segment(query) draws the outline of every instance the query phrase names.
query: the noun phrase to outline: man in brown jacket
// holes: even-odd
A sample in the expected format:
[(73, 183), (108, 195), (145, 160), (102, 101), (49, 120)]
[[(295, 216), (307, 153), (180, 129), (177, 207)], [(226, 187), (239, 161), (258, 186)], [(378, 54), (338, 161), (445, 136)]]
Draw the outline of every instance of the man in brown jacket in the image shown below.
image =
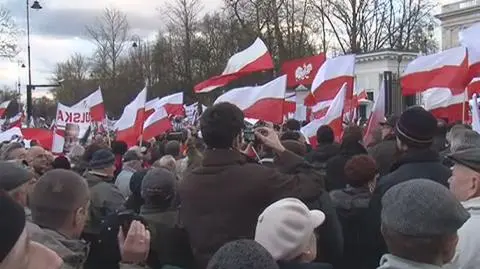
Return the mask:
[(323, 188), (323, 178), (304, 159), (285, 149), (273, 129), (263, 128), (255, 132), (258, 139), (266, 146), (270, 147), (277, 155), (276, 162), (278, 169), (267, 168), (254, 162), (250, 162), (247, 157), (240, 152), (244, 122), (243, 112), (237, 106), (227, 103), (219, 103), (206, 110), (200, 119), (201, 131), (204, 140), (208, 147), (201, 166), (188, 173), (180, 184), (178, 190), (181, 201), (180, 216), (189, 234), (191, 243), (198, 268), (205, 268), (212, 255), (224, 244), (231, 241), (244, 238), (253, 239), (258, 216), (267, 206), (284, 197), (295, 197), (303, 200), (318, 199)]

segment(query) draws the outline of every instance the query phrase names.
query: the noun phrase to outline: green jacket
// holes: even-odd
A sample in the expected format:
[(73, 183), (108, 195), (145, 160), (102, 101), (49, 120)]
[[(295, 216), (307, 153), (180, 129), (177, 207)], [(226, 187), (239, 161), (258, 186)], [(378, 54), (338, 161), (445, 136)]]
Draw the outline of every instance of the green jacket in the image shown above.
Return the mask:
[(100, 232), (102, 222), (107, 216), (116, 212), (125, 204), (125, 198), (116, 186), (112, 183), (106, 181), (102, 176), (88, 172), (83, 176), (86, 178), (90, 191), (90, 216), (84, 231), (89, 234), (99, 234)]

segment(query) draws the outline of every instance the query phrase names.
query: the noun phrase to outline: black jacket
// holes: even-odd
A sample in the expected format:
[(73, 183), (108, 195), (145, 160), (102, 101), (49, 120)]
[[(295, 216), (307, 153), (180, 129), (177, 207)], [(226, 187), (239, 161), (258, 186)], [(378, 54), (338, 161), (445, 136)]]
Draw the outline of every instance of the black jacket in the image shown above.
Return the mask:
[(369, 269), (365, 264), (365, 250), (370, 243), (370, 238), (368, 238), (364, 232), (368, 225), (367, 212), (371, 196), (370, 190), (367, 187), (359, 188), (346, 187), (345, 189), (332, 191), (330, 194), (334, 206), (337, 212), (340, 223), (341, 223), (344, 241), (344, 246), (343, 257), (336, 263), (334, 263), (335, 269), (348, 269), (352, 268), (361, 269)]
[(382, 255), (386, 253), (387, 249), (380, 230), (381, 222), (380, 218), (382, 209), (381, 200), (384, 194), (392, 187), (396, 185), (412, 179), (430, 179), (443, 185), (448, 187), (448, 180), (451, 175), (451, 170), (442, 164), (438, 153), (430, 149), (417, 150), (406, 152), (392, 167), (392, 172), (386, 175), (380, 179), (374, 192), (370, 202), (368, 212), (369, 226), (368, 232), (372, 242), (368, 257), (371, 268), (376, 268)]
[(320, 210), (326, 215), (325, 222), (314, 231), (318, 234), (317, 247), (317, 253), (316, 262), (326, 262), (332, 264), (339, 262), (342, 259), (344, 247), (344, 238), (342, 232), (342, 227), (338, 218), (337, 213), (327, 192), (323, 191), (319, 198), (313, 201), (305, 201), (310, 210)]
[(340, 147), (338, 144), (334, 143), (334, 144), (321, 145), (307, 154), (306, 159), (309, 162), (313, 164), (320, 163), (325, 163), (331, 158), (335, 156), (339, 153), (340, 149)]
[(188, 235), (185, 229), (181, 227), (178, 216), (178, 211), (174, 210), (167, 210), (164, 208), (147, 205), (143, 205), (140, 210), (140, 215), (148, 224), (152, 236), (150, 253), (147, 263), (152, 268), (160, 268), (165, 265), (177, 266), (186, 269), (193, 267), (193, 254), (190, 247)]

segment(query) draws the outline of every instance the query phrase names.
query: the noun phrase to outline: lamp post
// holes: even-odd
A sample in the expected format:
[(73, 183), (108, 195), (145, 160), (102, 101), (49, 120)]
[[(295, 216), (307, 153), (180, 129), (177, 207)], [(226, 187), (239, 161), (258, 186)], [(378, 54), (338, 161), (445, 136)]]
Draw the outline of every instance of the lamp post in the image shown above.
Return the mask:
[(150, 64), (145, 62), (149, 61), (148, 56), (148, 44), (143, 44), (142, 40), (139, 36), (135, 35), (133, 38), (132, 48), (136, 50), (138, 49), (139, 66), (140, 66), (142, 78), (144, 79), (147, 87), (151, 87), (151, 82), (149, 76), (150, 68)]
[(31, 58), (30, 35), (30, 8), (34, 9), (35, 10), (39, 10), (43, 8), (37, 0), (34, 1), (32, 6), (30, 6), (30, 0), (26, 0), (26, 5), (27, 27), (27, 54), (28, 60), (27, 58), (28, 72), (28, 84), (26, 88), (27, 113), (27, 121), (28, 125), (32, 116), (32, 91), (33, 87), (32, 87), (31, 64)]

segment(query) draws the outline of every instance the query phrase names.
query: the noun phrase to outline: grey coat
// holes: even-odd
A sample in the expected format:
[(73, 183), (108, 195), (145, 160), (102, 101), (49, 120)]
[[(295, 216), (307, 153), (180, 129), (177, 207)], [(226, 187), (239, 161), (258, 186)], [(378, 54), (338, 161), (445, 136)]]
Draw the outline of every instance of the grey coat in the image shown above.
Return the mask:
[(118, 211), (125, 203), (125, 198), (116, 186), (112, 183), (107, 182), (106, 180), (99, 175), (88, 172), (83, 176), (86, 178), (90, 191), (90, 216), (85, 229), (85, 233), (92, 234), (100, 234), (101, 223), (107, 216)]

